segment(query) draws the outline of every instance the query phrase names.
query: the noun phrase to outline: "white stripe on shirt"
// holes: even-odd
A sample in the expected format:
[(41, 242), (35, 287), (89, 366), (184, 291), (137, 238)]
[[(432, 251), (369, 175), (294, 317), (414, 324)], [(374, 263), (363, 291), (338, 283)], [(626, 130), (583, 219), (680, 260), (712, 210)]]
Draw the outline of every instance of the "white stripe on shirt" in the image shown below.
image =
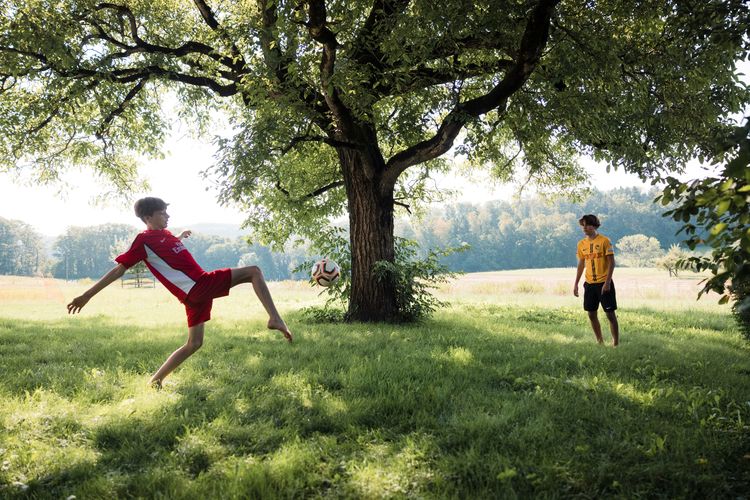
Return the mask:
[(146, 245), (144, 243), (144, 248), (147, 254), (147, 259), (152, 266), (166, 279), (175, 286), (183, 291), (187, 295), (195, 284), (195, 281), (193, 280), (183, 272), (173, 268), (168, 264), (151, 249)]

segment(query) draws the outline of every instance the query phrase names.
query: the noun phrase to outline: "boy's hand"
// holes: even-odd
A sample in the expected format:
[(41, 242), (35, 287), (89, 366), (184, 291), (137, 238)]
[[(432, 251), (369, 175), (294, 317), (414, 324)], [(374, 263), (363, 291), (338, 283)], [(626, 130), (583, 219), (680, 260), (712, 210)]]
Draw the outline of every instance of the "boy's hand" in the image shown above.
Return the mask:
[(181, 239), (188, 238), (192, 233), (192, 231), (190, 230), (185, 230), (180, 234), (179, 239)]
[(73, 299), (67, 306), (69, 314), (74, 314), (80, 311), (86, 304), (89, 300), (89, 298), (83, 295)]

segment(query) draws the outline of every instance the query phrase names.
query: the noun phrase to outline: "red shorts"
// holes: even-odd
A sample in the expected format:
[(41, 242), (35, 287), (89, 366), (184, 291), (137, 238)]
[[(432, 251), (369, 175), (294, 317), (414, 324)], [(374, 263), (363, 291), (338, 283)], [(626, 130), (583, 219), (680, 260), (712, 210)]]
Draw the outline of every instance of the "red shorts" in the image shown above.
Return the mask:
[(227, 268), (212, 271), (202, 276), (192, 288), (183, 302), (185, 306), (189, 328), (209, 320), (212, 307), (213, 299), (228, 295), (231, 287), (231, 269)]

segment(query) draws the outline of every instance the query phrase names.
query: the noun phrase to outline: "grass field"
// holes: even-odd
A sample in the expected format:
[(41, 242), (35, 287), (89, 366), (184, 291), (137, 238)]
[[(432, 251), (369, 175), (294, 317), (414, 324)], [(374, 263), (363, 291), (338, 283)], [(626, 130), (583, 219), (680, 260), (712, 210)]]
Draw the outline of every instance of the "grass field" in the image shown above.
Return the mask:
[(67, 317), (64, 304), (91, 284), (0, 276), (0, 497), (17, 498), (408, 498), (650, 497), (739, 498), (750, 492), (750, 347), (741, 339), (726, 306), (717, 306), (715, 296), (695, 302), (699, 278), (670, 279), (655, 270), (617, 268), (616, 275), (622, 343), (618, 349), (596, 345), (578, 299), (570, 295), (574, 269), (467, 274), (437, 292), (453, 304), (422, 325), (307, 324), (298, 310), (323, 300), (305, 283), (272, 283), (270, 289), (296, 337), (292, 346), (264, 328), (266, 317), (245, 284), (216, 302), (203, 347), (168, 379), (162, 391), (151, 390), (145, 382), (167, 356), (185, 340), (183, 307), (162, 287), (134, 290), (112, 285), (91, 301), (79, 316)]

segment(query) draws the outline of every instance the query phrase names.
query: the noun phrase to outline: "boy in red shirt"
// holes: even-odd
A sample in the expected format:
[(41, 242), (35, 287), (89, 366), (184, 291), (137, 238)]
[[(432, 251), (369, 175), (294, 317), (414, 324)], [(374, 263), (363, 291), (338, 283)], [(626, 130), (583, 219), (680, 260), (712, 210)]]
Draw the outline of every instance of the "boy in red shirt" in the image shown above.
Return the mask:
[(123, 275), (126, 270), (142, 260), (158, 280), (185, 305), (188, 324), (188, 339), (185, 345), (173, 352), (149, 382), (159, 389), (164, 378), (202, 346), (205, 322), (209, 320), (213, 299), (228, 295), (230, 288), (241, 283), (252, 283), (255, 293), (269, 315), (268, 328), (279, 330), (291, 344), (293, 338), (290, 331), (276, 309), (261, 270), (256, 266), (218, 270), (206, 272), (198, 265), (181, 240), (190, 236), (191, 231), (183, 231), (178, 238), (167, 230), (169, 216), (166, 211), (167, 203), (158, 198), (148, 197), (136, 201), (135, 213), (147, 226), (146, 230), (137, 235), (129, 250), (116, 258), (117, 265), (81, 296), (75, 298), (66, 306), (70, 315), (79, 312), (93, 296)]

